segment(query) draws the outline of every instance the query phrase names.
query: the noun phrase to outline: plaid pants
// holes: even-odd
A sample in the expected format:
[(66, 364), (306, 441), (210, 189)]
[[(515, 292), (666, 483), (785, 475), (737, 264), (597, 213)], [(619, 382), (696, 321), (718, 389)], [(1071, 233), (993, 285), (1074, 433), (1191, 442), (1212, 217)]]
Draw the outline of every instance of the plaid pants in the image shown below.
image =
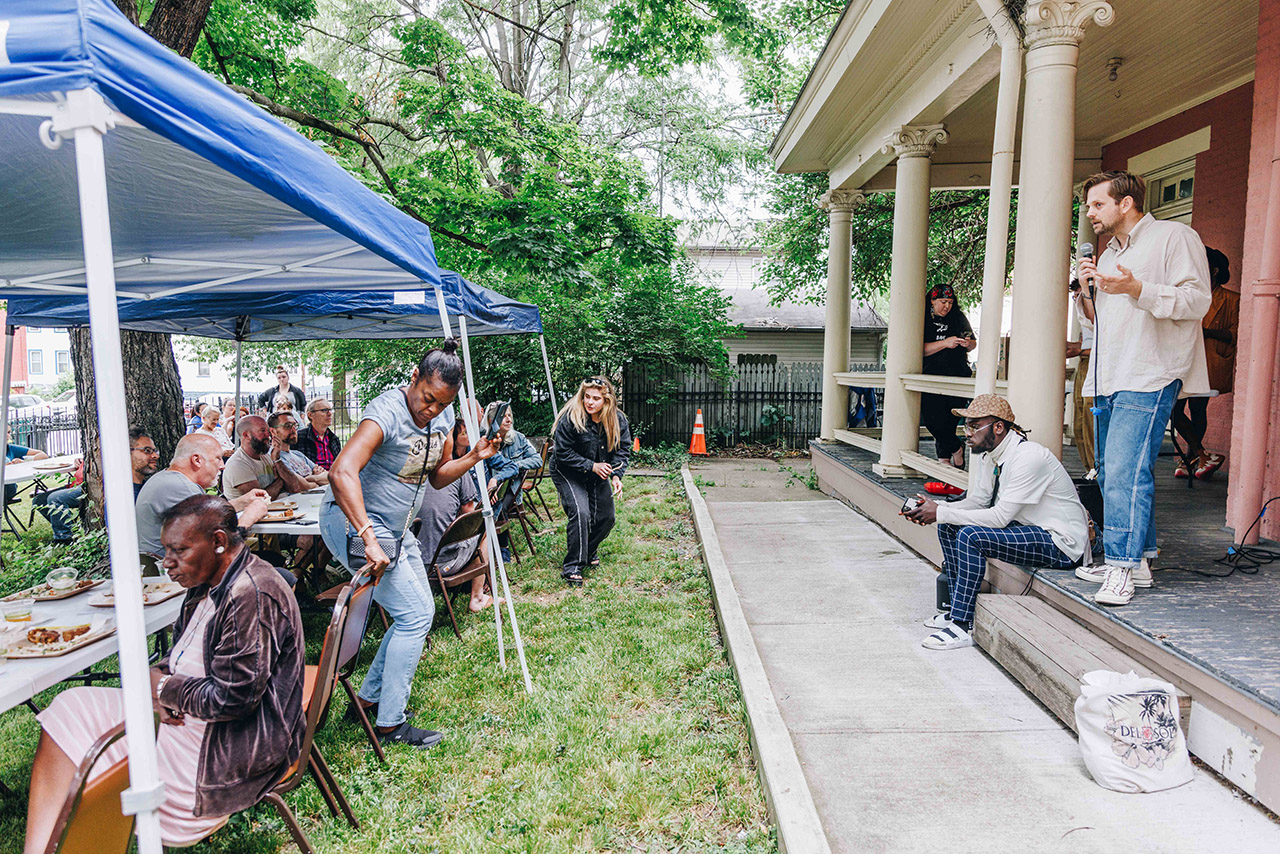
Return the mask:
[(943, 569), (947, 573), (950, 591), (952, 621), (966, 623), (973, 621), (977, 594), (985, 575), (986, 559), (993, 558), (1024, 567), (1068, 568), (1076, 563), (1054, 544), (1049, 533), (1041, 527), (1013, 524), (1002, 528), (938, 524), (938, 534), (944, 557)]

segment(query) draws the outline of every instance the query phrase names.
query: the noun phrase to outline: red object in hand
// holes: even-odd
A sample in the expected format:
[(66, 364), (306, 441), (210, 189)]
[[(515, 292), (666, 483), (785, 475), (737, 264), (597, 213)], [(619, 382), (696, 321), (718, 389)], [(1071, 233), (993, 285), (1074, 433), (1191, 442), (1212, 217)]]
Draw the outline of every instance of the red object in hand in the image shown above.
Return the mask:
[(950, 496), (959, 495), (966, 491), (965, 490), (947, 483), (938, 481), (925, 482), (924, 488), (926, 492), (933, 495)]

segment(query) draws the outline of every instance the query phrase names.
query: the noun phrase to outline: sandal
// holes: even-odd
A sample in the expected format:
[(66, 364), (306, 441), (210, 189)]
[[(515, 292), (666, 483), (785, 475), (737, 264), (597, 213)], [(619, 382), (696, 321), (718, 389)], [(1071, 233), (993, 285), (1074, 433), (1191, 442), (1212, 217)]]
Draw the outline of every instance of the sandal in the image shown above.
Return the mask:
[(574, 571), (563, 576), (565, 581), (572, 587), (582, 587), (584, 582), (583, 577), (580, 572)]
[(927, 637), (922, 643), (923, 647), (933, 650), (949, 650), (973, 646), (973, 640), (971, 634), (956, 624), (952, 623)]
[(949, 461), (952, 466), (959, 469), (963, 469), (965, 464), (965, 455), (963, 446), (952, 454)]

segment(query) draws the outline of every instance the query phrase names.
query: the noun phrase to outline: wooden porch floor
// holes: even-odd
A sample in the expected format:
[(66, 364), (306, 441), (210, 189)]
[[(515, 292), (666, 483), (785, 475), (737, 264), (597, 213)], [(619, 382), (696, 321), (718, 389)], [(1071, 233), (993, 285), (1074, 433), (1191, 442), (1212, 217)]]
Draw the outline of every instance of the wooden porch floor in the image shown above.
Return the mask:
[[(1280, 636), (1274, 631), (1280, 608), (1280, 562), (1262, 567), (1253, 576), (1238, 571), (1225, 578), (1207, 578), (1193, 572), (1225, 573), (1228, 569), (1215, 564), (1233, 540), (1224, 526), (1227, 479), (1220, 471), (1211, 482), (1195, 482), (1193, 490), (1171, 476), (1176, 462), (1167, 443), (1157, 469), (1157, 524), (1161, 551), (1153, 589), (1139, 590), (1130, 605), (1117, 609), (1094, 604), (1091, 597), (1097, 588), (1064, 571), (1042, 571), (1035, 576), (1092, 611), (1146, 637), (1280, 714)], [(873, 453), (847, 445), (812, 443), (811, 449), (840, 463), (896, 495), (905, 497), (922, 491), (924, 479), (881, 479), (872, 472)], [(1083, 471), (1074, 448), (1066, 448), (1067, 469), (1076, 477)], [(932, 455), (932, 442), (921, 441), (921, 454)]]

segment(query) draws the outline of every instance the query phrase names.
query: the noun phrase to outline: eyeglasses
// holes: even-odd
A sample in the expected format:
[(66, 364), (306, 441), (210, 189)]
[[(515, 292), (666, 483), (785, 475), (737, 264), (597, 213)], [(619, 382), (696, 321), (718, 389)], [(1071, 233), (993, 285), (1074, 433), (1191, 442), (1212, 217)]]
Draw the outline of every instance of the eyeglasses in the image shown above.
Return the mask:
[(314, 414), (331, 413), (334, 409), (331, 407), (316, 407), (311, 410), (311, 413)]
[(131, 448), (131, 451), (140, 452), (148, 456), (158, 456), (159, 452), (157, 448), (153, 446), (145, 447)]
[(994, 420), (981, 425), (975, 426), (967, 422), (966, 422), (963, 429), (966, 436), (972, 436), (993, 425), (998, 422)]

